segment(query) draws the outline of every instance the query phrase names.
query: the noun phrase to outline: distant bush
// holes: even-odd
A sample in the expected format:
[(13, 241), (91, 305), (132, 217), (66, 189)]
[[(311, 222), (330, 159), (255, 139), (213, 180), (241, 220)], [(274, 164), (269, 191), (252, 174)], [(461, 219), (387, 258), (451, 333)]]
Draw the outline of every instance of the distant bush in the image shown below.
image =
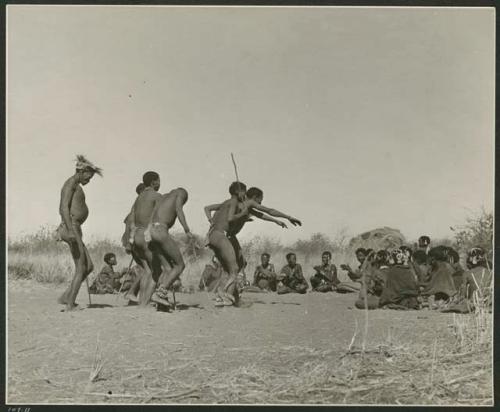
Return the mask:
[(489, 252), (491, 252), (493, 248), (493, 231), (494, 217), (492, 212), (488, 212), (483, 209), (475, 215), (466, 218), (466, 223), (455, 228), (450, 228), (454, 233), (455, 241), (458, 247), (464, 250), (469, 250), (470, 248), (478, 246), (483, 248)]

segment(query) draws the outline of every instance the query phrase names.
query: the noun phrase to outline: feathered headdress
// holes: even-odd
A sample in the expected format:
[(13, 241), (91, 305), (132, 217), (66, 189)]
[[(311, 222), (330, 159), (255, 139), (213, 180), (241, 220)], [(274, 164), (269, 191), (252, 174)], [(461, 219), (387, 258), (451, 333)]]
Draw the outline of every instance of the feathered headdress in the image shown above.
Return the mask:
[(93, 171), (95, 173), (102, 177), (102, 170), (101, 168), (96, 166), (82, 155), (77, 155), (76, 158), (76, 170), (82, 170), (89, 169)]

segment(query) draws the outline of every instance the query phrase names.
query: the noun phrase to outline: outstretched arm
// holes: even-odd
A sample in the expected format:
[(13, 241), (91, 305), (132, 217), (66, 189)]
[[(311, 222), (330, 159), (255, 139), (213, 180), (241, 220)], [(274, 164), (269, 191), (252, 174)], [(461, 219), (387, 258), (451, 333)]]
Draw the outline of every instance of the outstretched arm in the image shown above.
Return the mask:
[(293, 225), (297, 225), (301, 226), (301, 221), (291, 216), (287, 215), (282, 212), (278, 211), (278, 210), (266, 207), (252, 200), (248, 200), (248, 206), (253, 209), (257, 209), (258, 210), (266, 213), (274, 217), (277, 217), (284, 218), (290, 221)]
[(283, 228), (287, 228), (287, 227), (285, 223), (266, 215), (260, 212), (253, 210), (249, 212), (251, 213), (250, 214), (262, 220), (271, 222), (275, 223), (281, 227)]

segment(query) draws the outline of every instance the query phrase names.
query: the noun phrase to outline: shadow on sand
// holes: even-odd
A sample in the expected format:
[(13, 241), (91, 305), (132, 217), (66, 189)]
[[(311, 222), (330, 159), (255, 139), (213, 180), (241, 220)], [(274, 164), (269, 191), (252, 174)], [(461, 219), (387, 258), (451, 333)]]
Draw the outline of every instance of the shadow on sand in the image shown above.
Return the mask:
[(86, 306), (86, 309), (95, 309), (110, 308), (115, 307), (115, 306), (107, 304), (90, 304)]

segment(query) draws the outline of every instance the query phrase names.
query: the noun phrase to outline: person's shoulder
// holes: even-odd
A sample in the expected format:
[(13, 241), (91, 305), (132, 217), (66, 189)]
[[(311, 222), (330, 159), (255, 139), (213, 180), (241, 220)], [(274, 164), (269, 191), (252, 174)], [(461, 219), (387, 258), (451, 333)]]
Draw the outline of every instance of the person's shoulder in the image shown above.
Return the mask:
[(75, 187), (79, 185), (78, 184), (75, 179), (74, 176), (72, 176), (65, 180), (65, 181), (63, 184), (63, 188)]

